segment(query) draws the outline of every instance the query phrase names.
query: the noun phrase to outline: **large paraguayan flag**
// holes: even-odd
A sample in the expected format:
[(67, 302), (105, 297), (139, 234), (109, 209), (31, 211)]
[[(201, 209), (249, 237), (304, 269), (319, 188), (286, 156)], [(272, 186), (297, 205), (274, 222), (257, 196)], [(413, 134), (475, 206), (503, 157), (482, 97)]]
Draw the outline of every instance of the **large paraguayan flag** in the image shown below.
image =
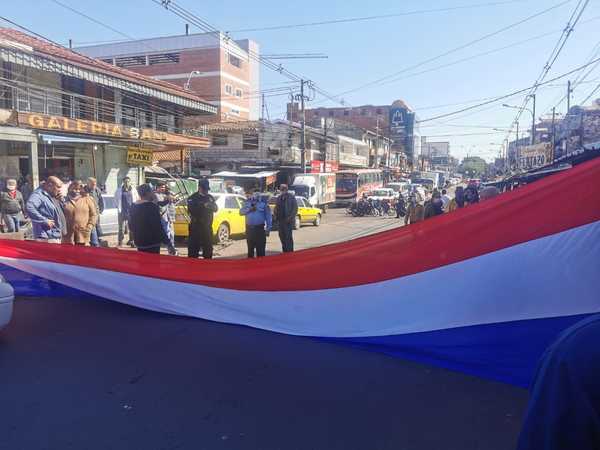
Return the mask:
[(600, 312), (600, 158), (596, 159), (480, 204), (469, 207), (416, 224), (343, 243), (255, 260), (196, 260), (107, 249), (86, 248), (4, 240), (0, 241), (0, 272), (14, 285), (17, 295), (64, 295), (69, 289), (154, 311), (194, 317), (226, 323), (244, 325), (280, 333), (321, 338), (523, 386), (530, 383), (538, 358), (561, 331), (590, 314)]

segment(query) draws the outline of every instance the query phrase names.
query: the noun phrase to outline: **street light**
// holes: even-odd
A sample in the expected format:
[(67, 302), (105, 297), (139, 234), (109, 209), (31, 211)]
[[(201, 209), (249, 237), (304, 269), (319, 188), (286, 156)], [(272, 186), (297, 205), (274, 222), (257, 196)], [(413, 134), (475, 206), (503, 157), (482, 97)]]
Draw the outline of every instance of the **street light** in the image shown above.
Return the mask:
[(195, 70), (191, 72), (190, 73), (184, 87), (185, 90), (189, 90), (190, 88), (190, 84), (192, 76), (196, 75), (200, 75), (204, 73), (203, 72), (196, 70)]
[(531, 96), (533, 100), (533, 110), (527, 108), (523, 108), (506, 104), (502, 104), (502, 106), (508, 108), (522, 110), (520, 109), (527, 110), (532, 115), (532, 119), (531, 140), (531, 145), (535, 144), (536, 122), (535, 124), (536, 98), (536, 94), (532, 94)]

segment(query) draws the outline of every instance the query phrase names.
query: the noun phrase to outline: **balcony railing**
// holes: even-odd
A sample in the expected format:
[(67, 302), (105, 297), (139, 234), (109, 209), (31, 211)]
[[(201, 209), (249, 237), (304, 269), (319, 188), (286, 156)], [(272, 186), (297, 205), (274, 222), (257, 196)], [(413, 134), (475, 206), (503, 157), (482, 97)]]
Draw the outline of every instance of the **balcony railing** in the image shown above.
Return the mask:
[(91, 97), (60, 90), (30, 85), (22, 85), (12, 80), (6, 80), (0, 79), (0, 108), (11, 109), (21, 112), (29, 112), (79, 119), (93, 120), (99, 122), (120, 124), (140, 128), (149, 128), (161, 131), (205, 137), (207, 133), (206, 129), (196, 130), (184, 130), (177, 128), (176, 123), (180, 121), (181, 117), (159, 106), (148, 104), (146, 108), (119, 103), (99, 98)]

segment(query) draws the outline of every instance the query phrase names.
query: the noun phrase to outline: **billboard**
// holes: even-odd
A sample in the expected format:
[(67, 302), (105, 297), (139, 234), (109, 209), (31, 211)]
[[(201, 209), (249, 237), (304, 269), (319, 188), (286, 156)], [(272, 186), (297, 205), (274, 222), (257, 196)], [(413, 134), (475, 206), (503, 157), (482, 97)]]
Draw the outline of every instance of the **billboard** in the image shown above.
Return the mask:
[(390, 127), (389, 134), (391, 139), (393, 140), (392, 149), (402, 151), (406, 153), (410, 161), (412, 161), (414, 152), (414, 145), (413, 138), (414, 130), (415, 114), (404, 107), (399, 106), (390, 108), (389, 119)]
[(517, 162), (520, 169), (527, 170), (541, 167), (552, 163), (553, 159), (553, 149), (551, 143), (542, 143), (523, 147), (520, 148)]
[(426, 142), (422, 144), (421, 153), (424, 157), (428, 157), (432, 158), (437, 157), (448, 157), (450, 153), (449, 146), (450, 148), (450, 142)]

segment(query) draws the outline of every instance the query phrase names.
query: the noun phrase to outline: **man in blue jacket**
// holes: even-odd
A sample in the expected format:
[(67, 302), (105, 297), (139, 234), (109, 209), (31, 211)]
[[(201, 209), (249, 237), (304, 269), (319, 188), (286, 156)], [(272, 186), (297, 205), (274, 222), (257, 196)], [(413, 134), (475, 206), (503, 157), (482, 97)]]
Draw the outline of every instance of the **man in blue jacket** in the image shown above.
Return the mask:
[(36, 240), (49, 243), (61, 243), (62, 235), (66, 230), (66, 222), (59, 198), (63, 183), (58, 177), (50, 176), (43, 185), (33, 191), (28, 200), (26, 207), (27, 213), (32, 222), (33, 235)]
[(256, 252), (256, 257), (261, 257), (265, 256), (266, 250), (266, 239), (270, 232), (272, 227), (272, 218), (271, 211), (265, 198), (260, 196), (260, 194), (252, 189), (249, 190), (247, 198), (240, 210), (240, 214), (246, 217), (246, 236), (248, 251), (248, 258), (254, 258)]

